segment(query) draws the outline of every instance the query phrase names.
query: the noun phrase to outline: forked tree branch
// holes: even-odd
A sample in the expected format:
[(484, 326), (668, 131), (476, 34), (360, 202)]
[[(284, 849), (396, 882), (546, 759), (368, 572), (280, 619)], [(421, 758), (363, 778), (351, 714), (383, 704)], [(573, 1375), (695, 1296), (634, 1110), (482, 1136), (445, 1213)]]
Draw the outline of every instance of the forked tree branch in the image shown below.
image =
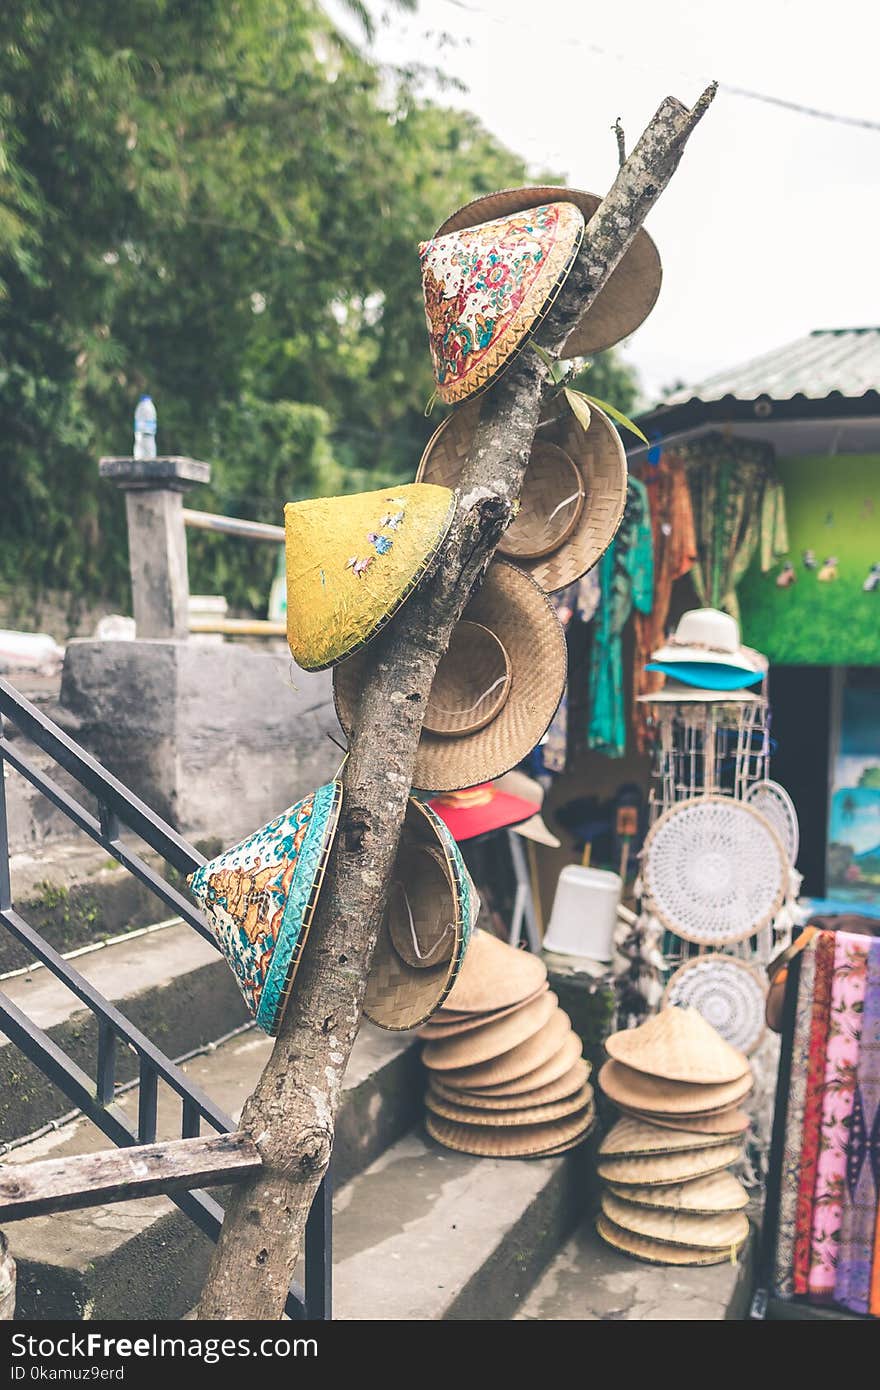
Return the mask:
[[(304, 956), (274, 1050), (243, 1113), (240, 1128), (251, 1135), (264, 1160), (261, 1172), (234, 1191), (196, 1315), (202, 1319), (280, 1319), (301, 1245), (308, 1211), (329, 1161), (344, 1071), (358, 1030), (365, 987), (410, 790), (422, 722), (436, 667), (472, 590), (489, 563), (518, 496), (543, 401), (549, 389), (547, 370), (538, 353), (525, 351), (486, 394), (470, 456), (463, 471), (455, 520), (434, 571), (370, 647), (370, 678), (362, 694), (345, 770), (342, 817)], [(630, 245), (645, 217), (673, 176), (688, 138), (715, 95), (712, 85), (690, 111), (673, 97), (664, 100), (588, 225), (577, 260), (537, 339), (555, 357)]]

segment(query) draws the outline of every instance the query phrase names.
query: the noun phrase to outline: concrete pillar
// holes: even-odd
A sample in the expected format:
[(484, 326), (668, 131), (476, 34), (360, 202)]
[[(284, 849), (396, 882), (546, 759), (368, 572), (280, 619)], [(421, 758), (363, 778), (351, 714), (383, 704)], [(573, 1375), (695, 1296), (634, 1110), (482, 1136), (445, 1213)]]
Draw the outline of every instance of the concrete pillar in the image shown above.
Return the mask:
[(189, 627), (189, 592), (186, 538), (183, 516), (183, 493), (194, 485), (210, 482), (210, 466), (206, 463), (184, 457), (162, 456), (154, 459), (102, 458), (99, 465), (101, 475), (125, 490), (134, 620), (139, 639), (187, 639)]

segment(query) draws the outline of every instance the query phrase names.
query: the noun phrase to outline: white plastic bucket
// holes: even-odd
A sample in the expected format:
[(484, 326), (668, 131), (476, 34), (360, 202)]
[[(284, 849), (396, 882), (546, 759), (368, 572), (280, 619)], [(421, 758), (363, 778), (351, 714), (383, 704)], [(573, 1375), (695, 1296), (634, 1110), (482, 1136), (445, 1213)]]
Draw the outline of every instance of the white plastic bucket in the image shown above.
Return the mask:
[(613, 943), (617, 911), (623, 884), (617, 873), (570, 864), (561, 871), (557, 885), (550, 921), (543, 945), (546, 950), (560, 954), (584, 957), (602, 962), (610, 962), (613, 955)]

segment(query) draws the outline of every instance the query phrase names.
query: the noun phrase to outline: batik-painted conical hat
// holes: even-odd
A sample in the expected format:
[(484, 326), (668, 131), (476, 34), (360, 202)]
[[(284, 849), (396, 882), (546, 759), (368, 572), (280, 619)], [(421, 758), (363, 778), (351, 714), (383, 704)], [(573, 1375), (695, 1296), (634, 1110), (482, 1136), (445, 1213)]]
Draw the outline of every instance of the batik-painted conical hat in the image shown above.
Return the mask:
[(487, 387), (508, 366), (540, 324), (571, 269), (583, 236), (584, 216), (573, 203), (555, 202), (518, 211), (430, 239), (419, 247), (430, 346), (438, 394), (445, 403), (454, 403)]
[[(660, 259), (653, 240), (640, 228), (628, 250), (565, 344), (562, 356), (569, 357), (594, 354), (614, 345), (635, 331), (652, 310), (660, 290), (662, 275)], [(590, 222), (601, 202), (600, 196), (585, 191), (555, 186), (535, 186), (498, 191), (475, 199), (450, 216), (436, 232), (438, 237), (539, 205), (562, 201), (579, 207), (586, 224)]]
[(188, 879), (190, 889), (205, 914), (219, 946), (233, 970), (243, 996), (259, 1027), (273, 1037), (278, 1031), (287, 997), (306, 941), (339, 816), (342, 788), (336, 779), (301, 800), (245, 840), (197, 869)]
[(287, 581), (287, 622), (289, 647), (298, 664), (308, 670), (320, 670), (340, 661), (374, 638), (422, 579), (449, 530), (454, 512), (454, 496), (448, 488), (427, 484), (410, 484), (374, 492), (290, 503), (285, 506)]

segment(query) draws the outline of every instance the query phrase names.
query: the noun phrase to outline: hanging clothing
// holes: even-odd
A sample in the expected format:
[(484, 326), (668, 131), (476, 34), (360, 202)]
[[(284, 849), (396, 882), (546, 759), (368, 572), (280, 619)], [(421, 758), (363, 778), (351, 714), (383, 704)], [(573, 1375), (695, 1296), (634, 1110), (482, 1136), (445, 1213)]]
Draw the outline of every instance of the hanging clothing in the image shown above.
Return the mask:
[(683, 450), (691, 496), (696, 534), (698, 558), (693, 568), (694, 585), (703, 605), (723, 609), (739, 620), (736, 589), (760, 545), (760, 564), (765, 572), (788, 548), (788, 541), (783, 490), (775, 471), (775, 452), (770, 445), (714, 433), (697, 439)]
[[(592, 620), (600, 601), (601, 595), (597, 566), (589, 573), (563, 590), (549, 596), (556, 610), (563, 627), (567, 630), (572, 620), (586, 624)], [(568, 761), (569, 749), (568, 682), (565, 692), (544, 741), (540, 746), (541, 769), (558, 775), (565, 771)]]
[(665, 636), (673, 584), (691, 570), (697, 558), (697, 546), (693, 511), (684, 460), (680, 455), (664, 453), (656, 465), (647, 464), (640, 475), (647, 492), (650, 510), (653, 542), (654, 586), (652, 607), (648, 613), (636, 612), (634, 626), (635, 635), (632, 692), (632, 725), (639, 753), (648, 752), (651, 744), (645, 706), (638, 701), (639, 696), (659, 690), (665, 682), (662, 673), (644, 671), (651, 653), (661, 645)]
[(869, 1313), (871, 1278), (880, 1183), (880, 938), (869, 943), (867, 974), (856, 1075), (855, 1103), (849, 1133), (840, 1242), (834, 1285), (835, 1300), (857, 1314)]
[(611, 757), (623, 757), (626, 743), (626, 715), (622, 652), (622, 632), (633, 608), (642, 613), (650, 612), (653, 598), (653, 544), (650, 508), (647, 490), (640, 480), (630, 477), (627, 486), (627, 498), (623, 521), (612, 543), (605, 552), (598, 567), (601, 599), (595, 618), (589, 682), (590, 706), (587, 739), (588, 746)]

